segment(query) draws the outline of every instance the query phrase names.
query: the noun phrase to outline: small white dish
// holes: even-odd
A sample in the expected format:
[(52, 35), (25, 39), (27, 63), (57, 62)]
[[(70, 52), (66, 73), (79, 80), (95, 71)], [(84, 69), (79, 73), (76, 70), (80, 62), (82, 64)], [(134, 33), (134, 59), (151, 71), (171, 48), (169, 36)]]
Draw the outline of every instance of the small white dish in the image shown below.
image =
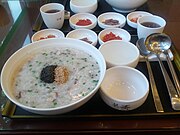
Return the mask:
[(37, 32), (31, 37), (31, 41), (33, 42), (41, 40), (44, 40), (50, 38), (60, 38), (65, 37), (64, 33), (61, 31), (57, 29), (45, 29), (41, 30)]
[(125, 41), (117, 40), (111, 40), (113, 41), (109, 41), (100, 46), (99, 49), (103, 56), (106, 62), (107, 68), (110, 68), (116, 66), (127, 66), (135, 68), (137, 65), (139, 61), (140, 55), (138, 48), (133, 44), (129, 42)]
[[(71, 27), (71, 28), (76, 29), (93, 29), (97, 24), (97, 19), (95, 15), (88, 13), (76, 13), (78, 14), (74, 14), (74, 15), (70, 17), (69, 22), (69, 23)], [(83, 20), (88, 20), (92, 23), (88, 25), (77, 25), (78, 22)]]
[(113, 12), (106, 12), (108, 13), (104, 13), (98, 16), (98, 23), (99, 27), (104, 28), (102, 29), (109, 28), (115, 28), (119, 27), (120, 28), (124, 27), (125, 23), (126, 23), (126, 19), (125, 16), (119, 13)]
[(98, 45), (97, 44), (97, 35), (94, 31), (87, 29), (75, 29), (77, 30), (73, 30), (69, 32), (66, 36), (68, 38), (72, 38), (82, 40), (87, 42), (93, 45), (94, 46)]
[(123, 39), (120, 40), (125, 41), (130, 41), (131, 40), (131, 36), (129, 32), (123, 29), (119, 28), (107, 28), (103, 30), (98, 34), (98, 40), (100, 45), (104, 43), (107, 41), (104, 42), (104, 38), (106, 35), (111, 33), (112, 31), (112, 35), (113, 34), (117, 37), (118, 36)]
[(135, 109), (141, 106), (146, 100), (148, 96), (149, 92), (149, 83), (145, 75), (136, 69), (130, 67), (124, 66), (119, 66), (111, 68), (107, 70), (106, 69), (106, 73), (100, 88), (100, 94), (105, 103), (111, 107), (115, 109), (123, 111), (127, 111)]
[(151, 13), (143, 11), (135, 11), (130, 13), (129, 13), (126, 18), (127, 19), (127, 23), (130, 27), (137, 28), (137, 21), (140, 17), (149, 15), (153, 15)]
[(70, 3), (70, 9), (75, 13), (94, 13), (96, 10), (98, 6), (98, 4), (97, 0), (71, 0)]

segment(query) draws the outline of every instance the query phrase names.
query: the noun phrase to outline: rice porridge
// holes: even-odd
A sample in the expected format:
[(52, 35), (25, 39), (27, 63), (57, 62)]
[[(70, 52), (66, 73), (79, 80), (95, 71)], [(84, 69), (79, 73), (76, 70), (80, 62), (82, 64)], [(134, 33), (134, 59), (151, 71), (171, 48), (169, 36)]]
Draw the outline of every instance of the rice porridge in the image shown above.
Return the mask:
[(15, 77), (14, 86), (15, 90), (14, 93), (18, 101), (25, 105), (35, 108), (51, 108), (63, 106), (74, 102), (82, 98), (92, 91), (96, 86), (99, 80), (100, 76), (100, 71), (99, 66), (96, 60), (90, 55), (86, 53), (81, 50), (77, 50), (75, 49), (62, 47), (57, 49), (43, 49), (40, 53), (36, 54), (22, 66)]

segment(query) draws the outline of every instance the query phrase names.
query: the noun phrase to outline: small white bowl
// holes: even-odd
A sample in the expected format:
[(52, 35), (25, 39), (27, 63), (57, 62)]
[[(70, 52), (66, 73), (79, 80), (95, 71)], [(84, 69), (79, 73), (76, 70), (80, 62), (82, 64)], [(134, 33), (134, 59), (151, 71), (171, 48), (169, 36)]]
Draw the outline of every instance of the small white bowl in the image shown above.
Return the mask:
[(100, 45), (106, 42), (103, 41), (103, 39), (105, 35), (110, 33), (111, 32), (117, 36), (121, 37), (122, 39), (122, 41), (130, 41), (131, 40), (131, 36), (129, 32), (123, 29), (119, 28), (107, 28), (103, 30), (98, 34), (98, 40)]
[(108, 68), (115, 66), (123, 66), (136, 67), (139, 61), (140, 54), (138, 48), (133, 44), (129, 42), (125, 41), (115, 40), (111, 40), (113, 41), (109, 41), (100, 46), (100, 48), (99, 49), (103, 56), (106, 62)]
[(98, 6), (98, 4), (97, 0), (71, 0), (70, 3), (70, 9), (75, 13), (94, 13), (96, 10)]
[[(93, 45), (94, 46), (98, 45), (97, 44), (97, 35), (94, 31), (87, 29), (75, 29), (77, 30), (73, 30), (69, 32), (66, 36), (67, 38), (71, 38), (78, 39), (82, 40), (86, 38), (89, 42), (90, 41), (89, 43)], [(90, 43), (91, 41), (93, 43)]]
[(135, 109), (139, 107), (146, 101), (149, 91), (149, 83), (145, 75), (136, 69), (130, 67), (124, 66), (117, 66), (119, 67), (114, 67), (107, 70), (103, 81), (100, 88), (100, 94), (105, 103), (111, 107), (115, 109), (123, 111), (127, 111)]
[(65, 37), (64, 33), (61, 31), (57, 29), (45, 29), (41, 30), (37, 32), (31, 37), (31, 41), (33, 42), (41, 40), (44, 40), (50, 38), (60, 38)]
[[(126, 23), (126, 19), (125, 16), (119, 13), (113, 12), (106, 12), (108, 13), (104, 13), (98, 16), (98, 24), (101, 28), (105, 29), (106, 28), (115, 28), (119, 27), (120, 28), (124, 27), (125, 23)], [(119, 24), (114, 25), (110, 25), (109, 23), (109, 25), (104, 23), (106, 19), (107, 20), (108, 20), (111, 19), (115, 20), (119, 22)]]
[[(97, 19), (95, 15), (88, 13), (76, 13), (78, 14), (74, 14), (74, 15), (70, 17), (69, 22), (69, 23), (71, 27), (71, 28), (76, 29), (93, 29), (97, 24)], [(76, 23), (80, 20), (86, 20), (89, 19), (92, 23), (89, 25), (81, 26), (83, 25), (77, 25)]]
[(153, 15), (151, 13), (143, 11), (134, 11), (136, 12), (132, 12), (128, 14), (126, 18), (127, 20), (127, 24), (132, 27), (135, 28), (137, 28), (137, 22), (138, 18), (143, 17), (141, 16)]

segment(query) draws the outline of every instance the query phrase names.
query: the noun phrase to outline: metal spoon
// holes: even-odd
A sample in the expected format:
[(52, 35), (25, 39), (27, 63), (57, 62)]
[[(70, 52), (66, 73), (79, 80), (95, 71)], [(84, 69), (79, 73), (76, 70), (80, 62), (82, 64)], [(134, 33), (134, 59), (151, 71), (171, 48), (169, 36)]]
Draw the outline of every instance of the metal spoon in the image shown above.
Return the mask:
[(163, 74), (168, 91), (171, 101), (172, 107), (175, 110), (180, 110), (180, 99), (176, 90), (166, 70), (160, 58), (160, 54), (166, 50), (168, 50), (169, 49), (171, 45), (167, 39), (167, 38), (164, 34), (156, 33), (154, 34), (152, 34), (146, 38), (145, 43), (146, 46), (148, 50), (154, 53), (157, 57)]
[(149, 60), (148, 61), (148, 57), (151, 53), (151, 52), (147, 50), (144, 44), (144, 39), (142, 38), (140, 39), (136, 42), (136, 45), (140, 51), (140, 53), (143, 57), (144, 56), (146, 63), (148, 71), (150, 82), (151, 87), (152, 91), (153, 98), (157, 112), (164, 112), (161, 102), (157, 89), (155, 81), (153, 75)]
[(153, 39), (151, 36), (151, 40), (155, 40), (153, 42), (155, 41), (156, 43), (157, 41), (160, 47), (160, 51), (166, 55), (167, 62), (170, 69), (170, 71), (172, 75), (173, 80), (175, 85), (175, 87), (178, 93), (178, 94), (180, 98), (180, 86), (179, 81), (173, 66), (170, 58), (168, 54), (168, 51), (172, 43), (170, 37), (168, 35), (160, 33), (157, 33), (153, 35)]
[[(170, 68), (170, 73), (171, 71), (172, 76), (175, 86), (176, 89), (178, 93), (179, 97), (180, 97), (180, 86), (179, 81), (177, 75), (173, 66), (170, 58), (168, 52), (168, 50), (164, 50), (163, 54), (164, 53), (165, 54), (169, 68)], [(171, 44), (171, 40), (169, 37), (170, 41), (170, 45)]]

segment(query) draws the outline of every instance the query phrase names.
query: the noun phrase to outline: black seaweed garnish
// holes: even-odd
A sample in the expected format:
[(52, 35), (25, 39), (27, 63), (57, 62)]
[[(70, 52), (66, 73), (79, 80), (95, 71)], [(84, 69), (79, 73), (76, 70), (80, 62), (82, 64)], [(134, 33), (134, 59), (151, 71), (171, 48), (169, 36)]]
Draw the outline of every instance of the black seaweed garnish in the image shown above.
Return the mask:
[(51, 66), (46, 66), (46, 67), (42, 69), (40, 76), (40, 79), (43, 81), (47, 83), (53, 83), (55, 78), (54, 75), (54, 71), (57, 66), (58, 65), (49, 65)]

